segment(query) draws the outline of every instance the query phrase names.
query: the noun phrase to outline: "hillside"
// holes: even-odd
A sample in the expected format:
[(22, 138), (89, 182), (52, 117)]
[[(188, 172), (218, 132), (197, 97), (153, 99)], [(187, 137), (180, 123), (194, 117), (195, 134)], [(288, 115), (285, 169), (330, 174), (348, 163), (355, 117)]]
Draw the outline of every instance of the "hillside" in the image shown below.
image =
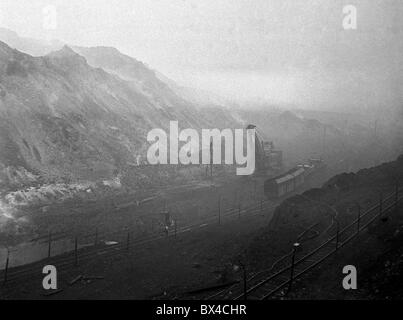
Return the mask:
[[(148, 92), (157, 90), (171, 96), (175, 95), (195, 106), (223, 106), (227, 104), (226, 100), (211, 93), (189, 87), (181, 86), (161, 73), (150, 68), (134, 58), (124, 54), (112, 47), (91, 47), (69, 46), (76, 52), (85, 57), (88, 63), (92, 66), (101, 68), (110, 73), (117, 75), (123, 79), (132, 81), (136, 83), (138, 89)], [(4, 28), (0, 28), (0, 40), (6, 43), (11, 47), (33, 56), (42, 56), (61, 49), (65, 44), (58, 40), (46, 41), (19, 36), (16, 32)]]
[[(377, 163), (382, 159), (390, 159), (401, 147), (401, 135), (394, 135), (394, 139), (384, 139), (380, 134), (375, 141), (368, 137), (369, 129), (362, 127), (349, 133), (339, 128), (339, 122), (323, 118), (323, 122), (288, 111), (264, 108), (245, 110), (220, 105), (226, 101), (201, 91), (181, 87), (136, 59), (109, 47), (94, 47), (90, 48), (62, 46), (60, 42), (49, 43), (20, 37), (13, 32), (0, 28), (0, 40), (6, 39), (10, 44), (0, 42), (0, 151), (0, 218), (12, 219), (15, 207), (33, 204), (42, 205), (70, 198), (77, 194), (93, 200), (114, 195), (115, 189), (127, 193), (174, 183), (179, 184), (203, 178), (204, 170), (193, 170), (188, 168), (158, 167), (149, 168), (137, 167), (138, 160), (144, 161), (147, 148), (146, 135), (153, 128), (162, 128), (168, 131), (169, 120), (178, 120), (181, 128), (241, 128), (252, 123), (283, 152), (286, 168), (312, 157), (323, 157), (333, 172), (350, 171)], [(217, 175), (227, 172), (225, 167), (215, 170)]]
[[(388, 194), (394, 191), (397, 182), (402, 188), (403, 174), (403, 155), (396, 160), (371, 168), (360, 170), (355, 173), (345, 173), (335, 176), (324, 183), (321, 188), (312, 189), (305, 192), (288, 198), (279, 205), (274, 212), (273, 218), (254, 240), (245, 252), (245, 261), (250, 261), (252, 270), (259, 270), (267, 268), (278, 258), (290, 251), (293, 243), (298, 240), (298, 235), (311, 226), (318, 223), (316, 230), (325, 230), (320, 232), (312, 239), (303, 245), (301, 255), (305, 254), (334, 235), (335, 229), (332, 220), (336, 211), (341, 230), (357, 217), (357, 204), (359, 204), (363, 212), (367, 209), (378, 203), (380, 194)], [(395, 230), (401, 228), (402, 215), (401, 209), (399, 214), (387, 219), (389, 235), (384, 232), (378, 233), (376, 223), (370, 228), (369, 233), (377, 237), (388, 246), (388, 238), (393, 237)], [(375, 262), (378, 253), (372, 252), (372, 256), (366, 257)], [(317, 282), (318, 287), (325, 286), (325, 282)], [(300, 296), (306, 297), (306, 292)]]
[(178, 120), (181, 127), (203, 128), (216, 125), (188, 103), (178, 97), (153, 75), (152, 71), (142, 66), (142, 72), (134, 69), (138, 82), (127, 81), (112, 75), (99, 68), (91, 67), (84, 58), (65, 46), (60, 50), (43, 57), (35, 58), (12, 49), (1, 43), (1, 66), (3, 70), (0, 89), (2, 97), (1, 103), (2, 139), (10, 152), (3, 153), (2, 163), (8, 164), (17, 160), (18, 165), (38, 170), (44, 173), (50, 170), (56, 173), (62, 171), (60, 164), (62, 157), (64, 170), (76, 176), (86, 177), (90, 168), (99, 168), (99, 174), (110, 172), (126, 162), (133, 162), (142, 151), (147, 133), (152, 128), (167, 128), (170, 120)]
[[(194, 114), (197, 121), (207, 127), (238, 127), (253, 123), (265, 134), (268, 140), (274, 141), (276, 147), (284, 151), (286, 165), (291, 166), (311, 157), (322, 157), (330, 164), (336, 168), (334, 172), (357, 170), (363, 167), (372, 166), (394, 158), (403, 151), (401, 138), (403, 130), (398, 117), (392, 117), (389, 121), (378, 122), (378, 135), (374, 134), (373, 123), (368, 126), (371, 116), (366, 114), (351, 114), (303, 110), (296, 110), (292, 112), (286, 112), (278, 109), (274, 110), (266, 105), (246, 105), (241, 109), (210, 93), (194, 88), (181, 86), (159, 72), (151, 69), (143, 63), (134, 58), (124, 54), (115, 48), (109, 47), (83, 47), (73, 46), (72, 49), (84, 57), (89, 65), (96, 68), (101, 68), (106, 72), (131, 83), (135, 90), (145, 96), (156, 106), (165, 109)], [(50, 42), (24, 38), (9, 30), (0, 28), (0, 40), (9, 41), (10, 46), (29, 54), (35, 54), (39, 52), (50, 52), (61, 45), (59, 41)], [(295, 109), (295, 106), (284, 106), (285, 109)]]

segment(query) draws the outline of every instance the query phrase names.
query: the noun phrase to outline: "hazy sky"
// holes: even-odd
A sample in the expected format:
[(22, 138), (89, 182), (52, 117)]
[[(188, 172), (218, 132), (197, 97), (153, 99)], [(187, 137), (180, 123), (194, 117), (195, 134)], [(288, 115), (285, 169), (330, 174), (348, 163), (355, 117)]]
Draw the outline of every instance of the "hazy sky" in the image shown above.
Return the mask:
[[(55, 38), (73, 44), (87, 46), (105, 45), (114, 46), (124, 52), (133, 56), (181, 83), (210, 90), (238, 98), (248, 99), (257, 98), (277, 103), (292, 103), (298, 106), (312, 106), (330, 109), (337, 107), (347, 109), (396, 104), (401, 101), (403, 36), (403, 0), (353, 0), (349, 1), (327, 0), (126, 0), (1, 0), (0, 5), (1, 14), (0, 25), (11, 29), (23, 36), (45, 39)], [(343, 6), (351, 4), (357, 7), (357, 30), (344, 30), (342, 24), (344, 16)], [(53, 30), (44, 29), (44, 7), (54, 5), (57, 11), (57, 27)]]

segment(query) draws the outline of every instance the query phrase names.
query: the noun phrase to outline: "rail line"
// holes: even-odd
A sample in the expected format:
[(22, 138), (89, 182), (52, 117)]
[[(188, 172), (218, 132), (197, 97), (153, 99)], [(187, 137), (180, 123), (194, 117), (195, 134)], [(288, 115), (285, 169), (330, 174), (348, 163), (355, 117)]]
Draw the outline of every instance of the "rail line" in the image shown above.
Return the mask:
[[(275, 269), (277, 265), (279, 265), (285, 261), (289, 257), (292, 255), (292, 249), (291, 251), (282, 256), (273, 263), (269, 268), (253, 274), (247, 279), (248, 284), (252, 282), (250, 281), (255, 281), (261, 279), (265, 275), (271, 272)], [(214, 299), (216, 300), (223, 299), (229, 295), (227, 294), (232, 294), (233, 290), (235, 292), (241, 290), (239, 287), (239, 283), (234, 283), (234, 284), (215, 293), (204, 298), (204, 300), (210, 300)], [(314, 229), (319, 223), (315, 223), (315, 224), (309, 227), (302, 232), (296, 239), (302, 241), (303, 236)], [(320, 234), (315, 230), (316, 235)], [(310, 240), (311, 238), (306, 239)]]
[[(238, 289), (235, 294), (230, 295), (232, 299), (237, 300), (243, 299), (262, 300), (268, 299), (278, 294), (282, 289), (286, 289), (290, 290), (293, 282), (326, 260), (355, 238), (372, 223), (382, 217), (382, 215), (394, 208), (397, 208), (398, 204), (403, 198), (399, 196), (399, 191), (396, 187), (396, 190), (383, 199), (377, 204), (371, 207), (361, 214), (348, 225), (339, 231), (329, 239), (293, 263), (289, 263), (270, 275), (266, 275), (253, 280), (246, 291), (241, 292)], [(289, 254), (281, 258), (284, 259), (292, 255)]]
[[(262, 280), (270, 276), (277, 271), (283, 269), (287, 262), (287, 258), (291, 257), (293, 253), (293, 249), (291, 251), (277, 259), (271, 266), (271, 267), (267, 269), (251, 275), (246, 281), (250, 286), (258, 285)], [(225, 288), (205, 298), (205, 300), (225, 300), (234, 299), (240, 295), (244, 296), (244, 290), (240, 281), (232, 285), (228, 288)], [(296, 240), (300, 243), (305, 243), (312, 239), (317, 237), (322, 234), (327, 234), (330, 229), (334, 223), (333, 218), (331, 222), (324, 230), (314, 230), (320, 224), (319, 222), (315, 223), (307, 228), (301, 233), (297, 236)], [(305, 198), (309, 201), (315, 204), (315, 207), (321, 206), (325, 206), (337, 215), (338, 214), (333, 207), (318, 202), (303, 196)], [(304, 237), (307, 233), (314, 231), (314, 235), (304, 239)]]
[[(398, 188), (394, 193), (390, 194), (378, 204), (372, 206), (351, 223), (342, 229), (322, 244), (296, 261), (293, 266), (286, 261), (293, 253), (292, 251), (286, 254), (279, 259), (268, 269), (253, 275), (248, 279), (249, 285), (246, 291), (247, 299), (267, 299), (276, 295), (283, 289), (291, 286), (293, 281), (305, 274), (324, 261), (351, 241), (362, 231), (391, 208), (396, 207), (398, 203), (403, 197), (399, 197)], [(122, 231), (99, 234), (99, 242), (113, 235), (121, 236), (116, 244), (108, 246), (97, 244), (87, 245), (76, 252), (71, 251), (64, 254), (45, 259), (35, 263), (14, 268), (10, 268), (5, 277), (5, 270), (0, 271), (0, 279), (5, 279), (3, 286), (10, 288), (26, 281), (32, 281), (42, 277), (42, 269), (44, 260), (47, 264), (53, 264), (57, 266), (59, 274), (68, 274), (76, 271), (77, 261), (81, 266), (99, 256), (112, 257), (126, 252), (130, 253), (130, 249), (163, 239), (172, 238), (180, 234), (192, 231), (213, 225), (217, 225), (217, 216), (213, 216), (199, 223), (183, 226), (167, 235), (158, 234), (147, 237), (130, 240), (123, 237), (127, 234)], [(273, 209), (278, 204), (267, 200), (264, 200), (257, 204), (250, 205), (244, 208), (231, 208), (223, 212), (221, 216), (229, 218), (237, 217), (250, 217), (263, 214), (265, 210)], [(231, 299), (238, 300), (245, 297), (245, 292), (240, 291), (239, 288), (230, 293)], [(318, 225), (314, 224), (302, 232), (297, 239), (303, 242), (302, 238), (309, 232), (321, 233), (314, 228)], [(207, 298), (209, 299), (221, 297), (225, 294), (223, 290)], [(294, 273), (291, 277), (287, 276), (292, 268)], [(224, 290), (232, 290), (235, 285)], [(327, 233), (330, 228), (325, 229)]]
[[(24, 281), (31, 281), (43, 277), (42, 272), (43, 263), (56, 265), (59, 274), (72, 272), (76, 270), (74, 267), (79, 263), (81, 265), (99, 256), (110, 257), (126, 252), (130, 252), (130, 249), (163, 239), (172, 238), (178, 235), (213, 225), (217, 225), (217, 215), (204, 220), (199, 223), (178, 227), (176, 231), (172, 231), (167, 235), (156, 234), (148, 237), (134, 239), (130, 239), (126, 230), (118, 231), (111, 233), (98, 234), (99, 244), (85, 245), (75, 253), (73, 250), (60, 255), (55, 256), (30, 264), (8, 269), (5, 275), (6, 270), (0, 271), (0, 279), (4, 279), (3, 286), (10, 288)], [(231, 208), (221, 213), (221, 218), (250, 217), (263, 214), (265, 210), (273, 209), (277, 204), (267, 200), (263, 200), (259, 204), (255, 204), (242, 208)], [(112, 240), (116, 240), (116, 244), (107, 246), (100, 243), (112, 236), (118, 236)]]

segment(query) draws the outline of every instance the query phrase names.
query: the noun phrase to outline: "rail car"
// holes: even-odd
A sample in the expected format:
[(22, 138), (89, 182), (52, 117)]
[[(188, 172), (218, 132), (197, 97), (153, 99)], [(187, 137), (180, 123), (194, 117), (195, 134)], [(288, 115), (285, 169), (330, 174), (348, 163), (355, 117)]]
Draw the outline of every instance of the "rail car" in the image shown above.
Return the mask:
[(264, 186), (264, 192), (267, 197), (272, 199), (279, 198), (297, 190), (301, 186), (316, 172), (320, 169), (324, 167), (323, 161), (319, 159), (310, 159), (308, 164), (300, 164), (283, 174), (269, 179), (265, 181)]

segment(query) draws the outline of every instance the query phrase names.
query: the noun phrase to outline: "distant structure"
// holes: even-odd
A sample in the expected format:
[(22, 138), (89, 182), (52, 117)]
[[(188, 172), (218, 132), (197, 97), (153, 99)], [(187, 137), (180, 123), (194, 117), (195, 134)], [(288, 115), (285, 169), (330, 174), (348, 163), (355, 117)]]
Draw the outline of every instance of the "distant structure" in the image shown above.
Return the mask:
[(284, 173), (276, 177), (267, 179), (264, 183), (264, 191), (266, 196), (270, 199), (277, 199), (296, 191), (308, 180), (313, 176), (323, 171), (327, 167), (322, 159), (309, 159), (309, 163), (300, 164)]
[(255, 175), (265, 176), (270, 175), (274, 173), (281, 172), (283, 168), (283, 151), (275, 149), (273, 141), (268, 141), (256, 126), (252, 124), (249, 124), (246, 129), (255, 129), (256, 133), (255, 140), (255, 158), (256, 164)]

